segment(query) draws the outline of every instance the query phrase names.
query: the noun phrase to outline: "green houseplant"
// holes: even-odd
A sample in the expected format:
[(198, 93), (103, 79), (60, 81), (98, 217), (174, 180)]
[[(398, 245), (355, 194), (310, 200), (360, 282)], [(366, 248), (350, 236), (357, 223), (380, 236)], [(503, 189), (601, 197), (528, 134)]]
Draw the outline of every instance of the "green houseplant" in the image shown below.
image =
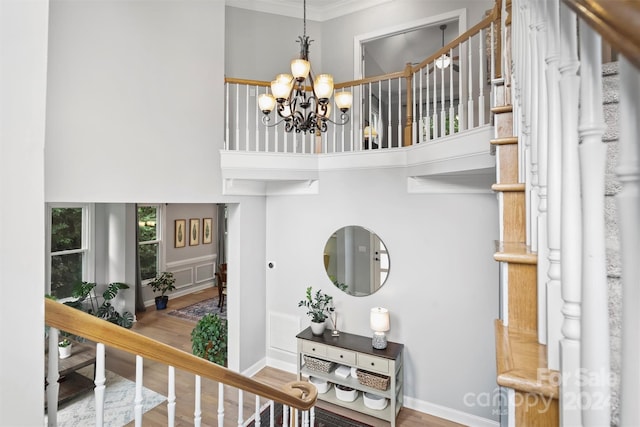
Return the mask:
[(226, 366), (227, 354), (227, 322), (219, 317), (217, 314), (207, 314), (199, 320), (191, 333), (192, 349), (192, 353), (197, 356), (208, 360), (222, 366)]
[(166, 309), (169, 297), (166, 293), (175, 289), (175, 279), (173, 273), (169, 272), (162, 272), (160, 275), (155, 277), (149, 284), (152, 288), (154, 292), (160, 292), (160, 295), (155, 297), (155, 301), (156, 309), (159, 310)]
[(324, 332), (326, 319), (334, 309), (332, 296), (327, 295), (320, 290), (316, 291), (314, 295), (311, 286), (306, 288), (305, 298), (298, 303), (298, 307), (307, 307), (307, 313), (311, 318), (311, 324), (312, 332), (316, 335), (320, 335)]
[(68, 358), (71, 354), (72, 345), (71, 341), (67, 338), (66, 337), (61, 340), (60, 340), (58, 344), (59, 358), (62, 359)]
[(131, 328), (134, 319), (133, 314), (127, 311), (120, 314), (110, 302), (119, 294), (120, 290), (130, 288), (127, 284), (119, 282), (115, 282), (108, 284), (106, 289), (103, 291), (102, 296), (103, 302), (99, 304), (95, 291), (96, 283), (88, 282), (80, 282), (73, 287), (72, 296), (76, 299), (63, 304), (79, 309), (97, 317), (126, 328)]

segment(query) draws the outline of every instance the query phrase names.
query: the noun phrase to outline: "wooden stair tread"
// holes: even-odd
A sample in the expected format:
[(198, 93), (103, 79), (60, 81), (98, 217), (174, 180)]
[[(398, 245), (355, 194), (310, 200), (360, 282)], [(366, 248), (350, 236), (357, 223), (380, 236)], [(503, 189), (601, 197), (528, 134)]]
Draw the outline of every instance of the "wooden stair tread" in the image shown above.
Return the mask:
[(491, 112), (495, 114), (504, 113), (509, 113), (513, 111), (513, 108), (511, 104), (507, 105), (497, 106), (491, 108)]
[(493, 145), (507, 145), (518, 144), (518, 137), (516, 136), (512, 136), (510, 137), (506, 137), (491, 139), (490, 142)]
[(496, 242), (496, 251), (494, 254), (494, 259), (499, 262), (508, 262), (524, 264), (537, 264), (537, 253), (531, 251), (529, 247), (526, 244), (518, 242)]
[(538, 343), (536, 332), (513, 329), (503, 325), (501, 320), (495, 320), (495, 327), (497, 371), (497, 381), (499, 385), (523, 392), (537, 394), (556, 399), (559, 397), (559, 389), (560, 375), (558, 371), (548, 369), (546, 346)]

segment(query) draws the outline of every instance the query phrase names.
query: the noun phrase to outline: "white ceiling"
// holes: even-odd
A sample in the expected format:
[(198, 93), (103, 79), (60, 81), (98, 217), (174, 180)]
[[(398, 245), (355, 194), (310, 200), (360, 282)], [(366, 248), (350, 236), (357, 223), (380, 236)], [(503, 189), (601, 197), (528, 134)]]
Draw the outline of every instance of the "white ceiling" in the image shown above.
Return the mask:
[[(308, 20), (317, 21), (324, 21), (355, 12), (380, 4), (395, 1), (393, 0), (306, 0), (306, 11)], [(275, 14), (302, 18), (303, 14), (303, 0), (226, 0), (226, 5), (246, 9)]]

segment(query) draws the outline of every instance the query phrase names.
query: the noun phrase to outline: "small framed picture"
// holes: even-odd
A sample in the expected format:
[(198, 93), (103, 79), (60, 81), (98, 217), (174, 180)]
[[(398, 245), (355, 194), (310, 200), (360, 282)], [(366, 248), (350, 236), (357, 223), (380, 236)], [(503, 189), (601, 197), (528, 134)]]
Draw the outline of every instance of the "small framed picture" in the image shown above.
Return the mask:
[(180, 248), (185, 247), (186, 243), (187, 230), (186, 227), (186, 219), (180, 219), (175, 221), (174, 228), (174, 248)]
[(191, 218), (189, 221), (189, 244), (190, 246), (194, 246), (199, 244), (199, 224), (200, 222), (198, 218)]
[(203, 218), (203, 223), (202, 227), (203, 227), (202, 233), (203, 233), (202, 243), (205, 244), (211, 244), (212, 242), (212, 218)]

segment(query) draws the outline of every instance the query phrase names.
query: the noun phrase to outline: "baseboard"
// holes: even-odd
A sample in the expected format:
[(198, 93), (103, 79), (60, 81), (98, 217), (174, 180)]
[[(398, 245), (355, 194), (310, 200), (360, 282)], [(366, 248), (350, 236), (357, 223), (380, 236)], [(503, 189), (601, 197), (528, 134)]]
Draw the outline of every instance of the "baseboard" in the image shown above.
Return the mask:
[[(181, 290), (177, 290), (172, 292), (168, 294), (170, 298), (175, 298), (191, 294), (195, 292), (199, 291), (213, 287), (213, 282), (208, 282), (199, 285), (191, 286), (187, 288)], [(144, 301), (145, 307), (155, 306), (155, 297), (154, 300), (148, 300)]]
[[(484, 418), (471, 414), (443, 406), (409, 397), (404, 395), (404, 406), (408, 408), (444, 419), (465, 425), (477, 427), (499, 427), (499, 422)], [(266, 362), (266, 366), (272, 367), (286, 372), (295, 373), (298, 371), (295, 363), (288, 363), (279, 359), (267, 357)]]
[(464, 412), (432, 403), (405, 396), (404, 399), (404, 406), (408, 408), (444, 419), (465, 425), (477, 427), (499, 427), (499, 422), (488, 419)]
[(252, 377), (257, 374), (260, 370), (267, 366), (266, 364), (266, 360), (267, 359), (263, 358), (248, 368), (242, 371), (241, 373), (246, 376), (248, 377)]

